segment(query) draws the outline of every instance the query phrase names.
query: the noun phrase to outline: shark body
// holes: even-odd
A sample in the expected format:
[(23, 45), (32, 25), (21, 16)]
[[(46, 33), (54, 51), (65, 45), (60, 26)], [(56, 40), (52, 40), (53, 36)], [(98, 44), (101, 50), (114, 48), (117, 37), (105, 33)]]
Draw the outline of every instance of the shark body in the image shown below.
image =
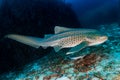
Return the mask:
[(98, 31), (94, 29), (83, 29), (69, 28), (57, 26), (54, 28), (55, 34), (51, 34), (45, 35), (45, 37), (44, 38), (40, 38), (36, 37), (26, 36), (14, 34), (9, 34), (4, 37), (6, 37), (17, 41), (22, 43), (33, 47), (38, 48), (41, 46), (44, 48), (51, 47), (53, 47), (56, 52), (57, 52), (63, 48), (72, 48), (66, 53), (69, 54), (74, 53), (79, 51), (84, 48), (88, 46), (92, 46), (100, 44), (104, 42), (108, 39), (108, 37), (102, 34)]

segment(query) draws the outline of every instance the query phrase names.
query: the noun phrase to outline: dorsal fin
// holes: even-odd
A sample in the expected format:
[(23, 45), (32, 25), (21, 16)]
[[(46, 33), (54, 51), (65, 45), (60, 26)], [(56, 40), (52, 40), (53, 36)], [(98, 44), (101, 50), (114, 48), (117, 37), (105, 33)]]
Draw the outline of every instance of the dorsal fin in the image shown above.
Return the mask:
[(75, 30), (79, 30), (81, 32), (98, 32), (98, 31), (94, 29), (90, 29), (80, 28), (70, 28), (58, 26), (55, 26), (54, 30), (55, 34), (66, 31)]
[(75, 30), (72, 28), (68, 28), (59, 26), (55, 26), (54, 30), (55, 34), (66, 31), (71, 30)]

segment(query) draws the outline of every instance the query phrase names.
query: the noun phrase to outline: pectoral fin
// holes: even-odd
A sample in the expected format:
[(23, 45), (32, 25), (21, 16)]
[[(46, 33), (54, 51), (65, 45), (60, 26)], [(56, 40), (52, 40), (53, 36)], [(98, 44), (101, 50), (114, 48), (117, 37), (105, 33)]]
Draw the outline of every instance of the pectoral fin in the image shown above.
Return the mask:
[(86, 47), (87, 45), (88, 47), (88, 42), (85, 41), (83, 42), (80, 44), (79, 44), (76, 46), (70, 49), (66, 54), (70, 54), (78, 52), (82, 49)]
[(54, 46), (55, 53), (56, 52), (58, 52), (61, 48), (61, 46)]

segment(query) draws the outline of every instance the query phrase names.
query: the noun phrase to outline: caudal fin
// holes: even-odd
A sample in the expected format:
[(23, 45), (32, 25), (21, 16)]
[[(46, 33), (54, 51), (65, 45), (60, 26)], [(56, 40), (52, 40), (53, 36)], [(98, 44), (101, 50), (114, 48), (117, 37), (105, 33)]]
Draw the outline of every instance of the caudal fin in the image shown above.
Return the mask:
[(31, 46), (35, 48), (38, 48), (43, 45), (41, 44), (43, 40), (43, 39), (35, 37), (27, 36), (20, 35), (14, 34), (8, 34), (10, 35), (6, 35), (5, 38), (9, 38), (17, 41), (24, 44)]

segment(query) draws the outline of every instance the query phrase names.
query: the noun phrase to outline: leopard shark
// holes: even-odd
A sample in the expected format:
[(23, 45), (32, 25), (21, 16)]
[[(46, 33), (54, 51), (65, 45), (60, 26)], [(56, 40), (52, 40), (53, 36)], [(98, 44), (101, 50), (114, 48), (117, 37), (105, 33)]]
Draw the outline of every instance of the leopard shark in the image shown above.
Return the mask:
[(44, 37), (44, 38), (35, 37), (31, 36), (27, 36), (15, 34), (9, 34), (4, 37), (7, 38), (12, 39), (14, 40), (27, 45), (31, 46), (35, 48), (39, 48), (40, 46), (44, 48), (51, 47), (53, 47), (55, 51), (56, 52), (57, 52), (62, 49), (65, 48), (70, 48), (70, 50), (65, 54), (70, 54), (78, 52), (84, 48), (90, 46), (98, 45), (104, 43), (107, 39), (108, 41), (108, 37), (105, 35), (99, 32), (99, 31), (95, 29), (91, 29), (75, 28), (70, 28), (58, 26), (55, 26), (54, 30), (54, 34), (46, 34)]

